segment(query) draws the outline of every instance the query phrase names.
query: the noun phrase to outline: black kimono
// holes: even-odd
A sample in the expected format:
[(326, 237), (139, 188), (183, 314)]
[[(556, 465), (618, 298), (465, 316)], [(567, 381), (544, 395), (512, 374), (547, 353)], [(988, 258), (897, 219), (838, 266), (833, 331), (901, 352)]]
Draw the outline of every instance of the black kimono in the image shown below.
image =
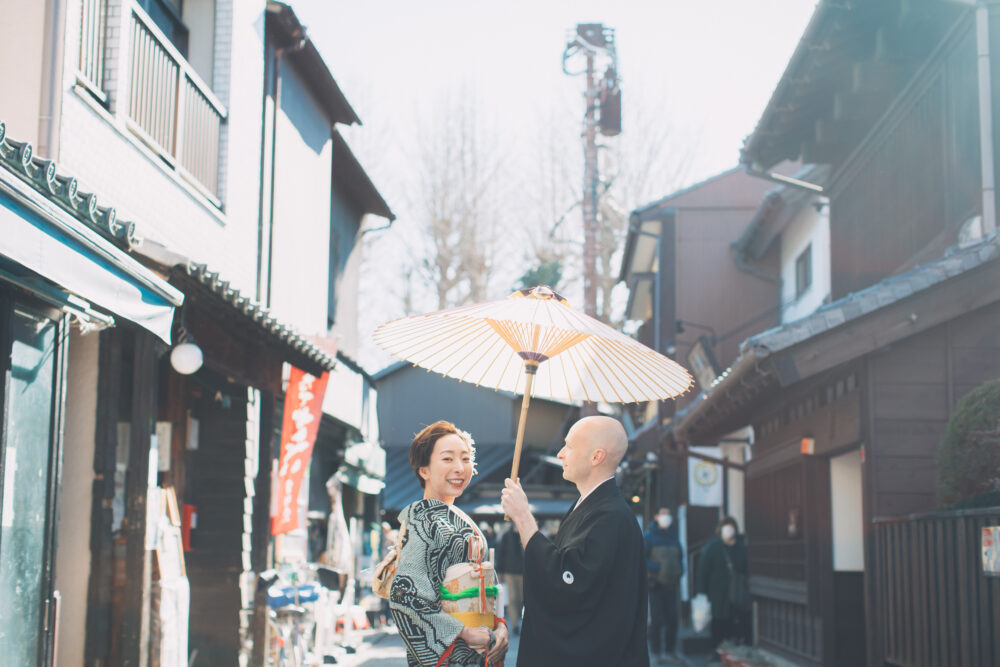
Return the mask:
[(558, 665), (605, 667), (648, 667), (647, 638), (647, 579), (642, 530), (612, 478), (600, 485), (564, 518), (553, 543), (539, 532), (532, 536), (524, 551), (524, 588), (525, 608), (517, 660), (517, 667), (550, 667)]

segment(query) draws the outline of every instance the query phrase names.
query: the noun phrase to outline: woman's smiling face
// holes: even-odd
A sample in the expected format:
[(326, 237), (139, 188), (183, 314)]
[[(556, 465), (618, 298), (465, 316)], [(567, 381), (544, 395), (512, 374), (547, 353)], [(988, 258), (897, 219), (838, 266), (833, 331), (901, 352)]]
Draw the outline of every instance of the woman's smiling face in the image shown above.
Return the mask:
[(472, 453), (470, 446), (462, 437), (456, 434), (448, 434), (438, 439), (435, 443), (428, 465), (419, 468), (418, 472), (425, 481), (424, 498), (432, 498), (451, 504), (456, 497), (460, 496), (469, 483), (474, 472)]

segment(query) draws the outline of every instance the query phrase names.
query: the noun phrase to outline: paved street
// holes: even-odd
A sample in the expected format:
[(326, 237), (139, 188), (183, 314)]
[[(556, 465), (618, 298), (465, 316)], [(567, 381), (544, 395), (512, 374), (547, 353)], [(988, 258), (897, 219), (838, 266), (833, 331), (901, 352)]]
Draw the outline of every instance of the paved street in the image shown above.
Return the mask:
[[(404, 644), (393, 626), (381, 630), (373, 631), (365, 635), (365, 641), (359, 648), (358, 653), (346, 656), (338, 664), (353, 667), (392, 667), (406, 664)], [(514, 665), (516, 661), (516, 654), (518, 646), (518, 636), (511, 636), (511, 647), (505, 664)]]

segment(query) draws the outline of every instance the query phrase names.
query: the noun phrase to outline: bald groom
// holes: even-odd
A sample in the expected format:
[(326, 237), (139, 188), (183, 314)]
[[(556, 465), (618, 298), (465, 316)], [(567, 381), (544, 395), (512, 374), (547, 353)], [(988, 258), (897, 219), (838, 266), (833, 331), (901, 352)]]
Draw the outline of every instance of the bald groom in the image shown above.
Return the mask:
[(582, 418), (570, 430), (558, 455), (563, 464), (563, 477), (575, 484), (581, 495), (563, 520), (553, 541), (541, 534), (520, 484), (507, 478), (502, 495), (501, 505), (515, 525), (524, 545), (524, 613), (517, 659), (517, 667), (549, 667), (553, 665), (649, 667), (646, 644), (647, 602), (646, 569), (641, 528), (614, 481), (614, 472), (627, 451), (627, 436), (619, 421), (602, 416)]

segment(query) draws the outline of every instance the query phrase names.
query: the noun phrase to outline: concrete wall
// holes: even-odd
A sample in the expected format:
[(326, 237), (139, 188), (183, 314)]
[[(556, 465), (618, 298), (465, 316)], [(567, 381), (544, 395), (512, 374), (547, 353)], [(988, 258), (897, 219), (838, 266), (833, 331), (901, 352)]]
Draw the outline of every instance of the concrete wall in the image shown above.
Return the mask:
[[(826, 201), (816, 196), (789, 223), (781, 235), (780, 241), (782, 288), (781, 300), (782, 306), (782, 323), (794, 321), (813, 312), (829, 299), (831, 287), (829, 206), (824, 204), (818, 212), (815, 205)], [(796, 259), (810, 243), (812, 247), (812, 284), (800, 295), (796, 297)]]
[(863, 493), (862, 478), (862, 462), (860, 450), (854, 450), (845, 454), (830, 458), (830, 473), (833, 555), (833, 571), (864, 571), (864, 524), (862, 506)]
[(277, 123), (273, 247), (273, 272), (271, 288), (271, 307), (276, 316), (310, 334), (321, 334), (327, 331), (328, 282), (331, 214), (332, 150), (331, 130), (328, 120), (293, 66), (282, 60), (281, 102)]
[[(229, 109), (221, 149), (221, 211), (184, 181), (159, 156), (139, 142), (125, 124), (126, 100), (118, 79), (127, 56), (128, 39), (120, 37), (129, 20), (128, 0), (122, 6), (113, 0), (109, 6), (109, 46), (106, 88), (112, 92), (112, 107), (106, 110), (87, 92), (75, 86), (80, 37), (81, 1), (68, 0), (66, 33), (59, 163), (62, 170), (79, 178), (81, 189), (97, 192), (100, 203), (114, 205), (121, 219), (135, 220), (142, 235), (196, 261), (206, 263), (241, 290), (254, 295), (258, 214), (261, 105), (263, 86), (263, 22), (264, 0), (217, 0), (215, 18), (216, 34), (213, 90)], [(230, 62), (240, 63), (231, 72)]]
[(84, 664), (87, 600), (91, 556), (90, 545), (94, 448), (96, 421), (99, 337), (97, 333), (81, 335), (75, 329), (70, 336), (68, 360), (62, 484), (60, 491), (57, 530), (57, 554), (55, 568), (55, 587), (62, 597), (58, 643), (58, 667), (78, 667)]
[(0, 22), (0, 92), (0, 120), (6, 124), (7, 136), (18, 141), (28, 141), (37, 147), (40, 100), (42, 85), (42, 54), (44, 46), (44, 19), (46, 1), (25, 2), (21, 0), (0, 0), (0, 16), (5, 17)]

